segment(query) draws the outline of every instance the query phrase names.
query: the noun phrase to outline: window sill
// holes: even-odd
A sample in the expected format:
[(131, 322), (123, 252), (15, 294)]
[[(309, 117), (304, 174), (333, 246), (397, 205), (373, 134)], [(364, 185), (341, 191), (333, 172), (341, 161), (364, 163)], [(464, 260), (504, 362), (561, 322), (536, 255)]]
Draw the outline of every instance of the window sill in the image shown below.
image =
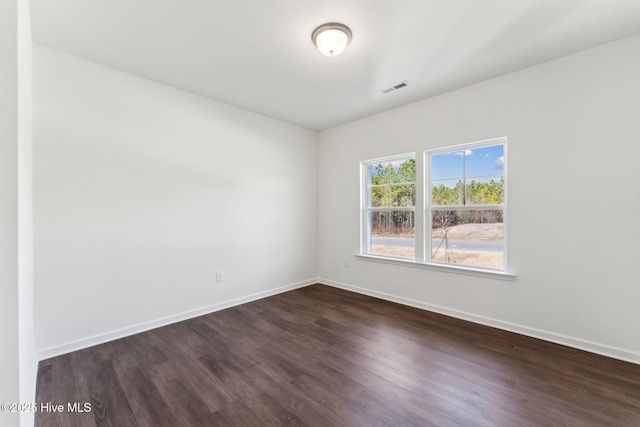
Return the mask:
[(487, 278), (511, 281), (515, 279), (516, 275), (511, 273), (500, 271), (458, 266), (433, 263), (424, 263), (413, 260), (364, 254), (356, 254), (356, 257), (364, 261), (377, 262), (395, 265), (432, 270)]

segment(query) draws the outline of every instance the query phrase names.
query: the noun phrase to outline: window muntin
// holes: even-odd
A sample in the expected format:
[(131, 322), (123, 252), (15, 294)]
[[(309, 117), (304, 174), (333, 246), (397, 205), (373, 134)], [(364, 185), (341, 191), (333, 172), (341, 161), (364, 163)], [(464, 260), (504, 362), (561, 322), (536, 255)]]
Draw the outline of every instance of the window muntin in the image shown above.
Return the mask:
[(362, 162), (361, 166), (363, 178), (363, 216), (362, 220), (363, 238), (361, 253), (391, 257), (415, 259), (415, 232), (416, 168), (415, 155), (412, 154)]
[(493, 140), (427, 152), (427, 202), (426, 219), (431, 235), (426, 238), (426, 243), (429, 249), (426, 253), (427, 261), (437, 263), (506, 271), (505, 253), (505, 197), (506, 177), (505, 173), (506, 137)]

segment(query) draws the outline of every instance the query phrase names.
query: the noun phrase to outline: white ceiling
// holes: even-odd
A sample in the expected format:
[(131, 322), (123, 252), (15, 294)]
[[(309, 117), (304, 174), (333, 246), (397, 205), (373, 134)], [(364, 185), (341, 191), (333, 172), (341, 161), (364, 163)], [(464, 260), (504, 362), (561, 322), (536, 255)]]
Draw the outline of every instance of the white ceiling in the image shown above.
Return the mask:
[[(640, 32), (640, 0), (226, 0), (31, 0), (33, 38), (36, 43), (64, 51), (125, 71), (310, 129), (321, 130), (562, 56), (590, 47)], [(333, 58), (323, 57), (309, 39), (317, 25), (332, 21), (344, 23), (352, 29), (354, 39), (343, 55)], [(387, 94), (380, 91), (401, 81), (410, 83), (406, 88)]]

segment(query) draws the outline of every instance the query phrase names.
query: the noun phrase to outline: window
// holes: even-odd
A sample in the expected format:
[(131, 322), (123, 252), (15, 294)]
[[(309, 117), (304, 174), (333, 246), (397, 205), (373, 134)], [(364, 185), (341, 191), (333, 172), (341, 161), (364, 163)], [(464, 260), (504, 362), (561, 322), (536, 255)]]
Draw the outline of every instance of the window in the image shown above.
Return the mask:
[(361, 253), (389, 257), (415, 259), (415, 211), (416, 189), (416, 167), (415, 154), (366, 161), (361, 163), (362, 180), (363, 184), (361, 198), (362, 210), (362, 232)]
[[(493, 278), (512, 281), (515, 275), (507, 271), (506, 232), (507, 217), (506, 192), (506, 137), (427, 151), (417, 160), (414, 153), (360, 162), (361, 172), (361, 239), (359, 256), (365, 260)], [(416, 171), (424, 173), (424, 179), (416, 182)]]
[(505, 271), (506, 270), (504, 228), (506, 221), (505, 199), (506, 177), (505, 173), (506, 137), (492, 140), (443, 149), (427, 151), (425, 156), (427, 164), (426, 181), (427, 196), (426, 213), (427, 234), (425, 241), (428, 248), (425, 255), (429, 262)]

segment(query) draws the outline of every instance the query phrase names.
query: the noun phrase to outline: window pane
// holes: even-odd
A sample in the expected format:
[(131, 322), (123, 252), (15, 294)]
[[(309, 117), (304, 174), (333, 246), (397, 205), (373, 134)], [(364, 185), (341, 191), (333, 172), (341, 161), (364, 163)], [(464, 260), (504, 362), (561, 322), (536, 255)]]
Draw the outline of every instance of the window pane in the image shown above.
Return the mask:
[(405, 160), (397, 162), (397, 169), (396, 169), (398, 181), (396, 182), (403, 183), (415, 183), (416, 177), (416, 163), (414, 158), (410, 158)]
[(415, 205), (415, 159), (412, 158), (408, 159), (395, 160), (368, 166), (369, 175), (368, 192), (368, 207), (386, 207), (399, 206), (406, 207)]
[(415, 258), (415, 235), (414, 212), (408, 211), (379, 212), (374, 211), (370, 213), (369, 221), (371, 228), (371, 254), (407, 258)]
[(465, 187), (465, 204), (503, 204), (504, 184), (504, 179), (501, 177), (482, 177), (480, 178), (467, 179)]
[(415, 184), (398, 184), (391, 187), (392, 197), (392, 206), (407, 207), (415, 206)]
[(503, 175), (504, 157), (504, 148), (503, 144), (493, 146), (477, 148), (466, 150), (465, 161), (465, 176), (468, 178), (492, 175)]
[(375, 185), (388, 184), (388, 176), (384, 173), (385, 167), (383, 164), (379, 164), (375, 165), (368, 165), (370, 180), (370, 184)]
[(434, 154), (431, 155), (431, 169), (430, 173), (432, 181), (445, 179), (462, 178), (464, 175), (464, 155), (465, 151), (455, 151), (450, 153)]
[(432, 181), (432, 199), (431, 201), (432, 205), (464, 205), (463, 200), (464, 188), (463, 181), (459, 179), (454, 179), (452, 180), (446, 180)]
[(391, 198), (390, 189), (389, 185), (383, 185), (381, 186), (371, 186), (369, 194), (369, 207), (386, 207), (390, 206)]
[(400, 183), (415, 182), (415, 159), (409, 158), (410, 159), (405, 159), (390, 161), (382, 163), (374, 164), (368, 166), (371, 185), (376, 185), (392, 183)]
[(504, 251), (503, 214), (502, 210), (438, 210), (432, 212), (432, 249), (431, 253), (432, 261), (446, 263), (500, 270), (504, 269)]

